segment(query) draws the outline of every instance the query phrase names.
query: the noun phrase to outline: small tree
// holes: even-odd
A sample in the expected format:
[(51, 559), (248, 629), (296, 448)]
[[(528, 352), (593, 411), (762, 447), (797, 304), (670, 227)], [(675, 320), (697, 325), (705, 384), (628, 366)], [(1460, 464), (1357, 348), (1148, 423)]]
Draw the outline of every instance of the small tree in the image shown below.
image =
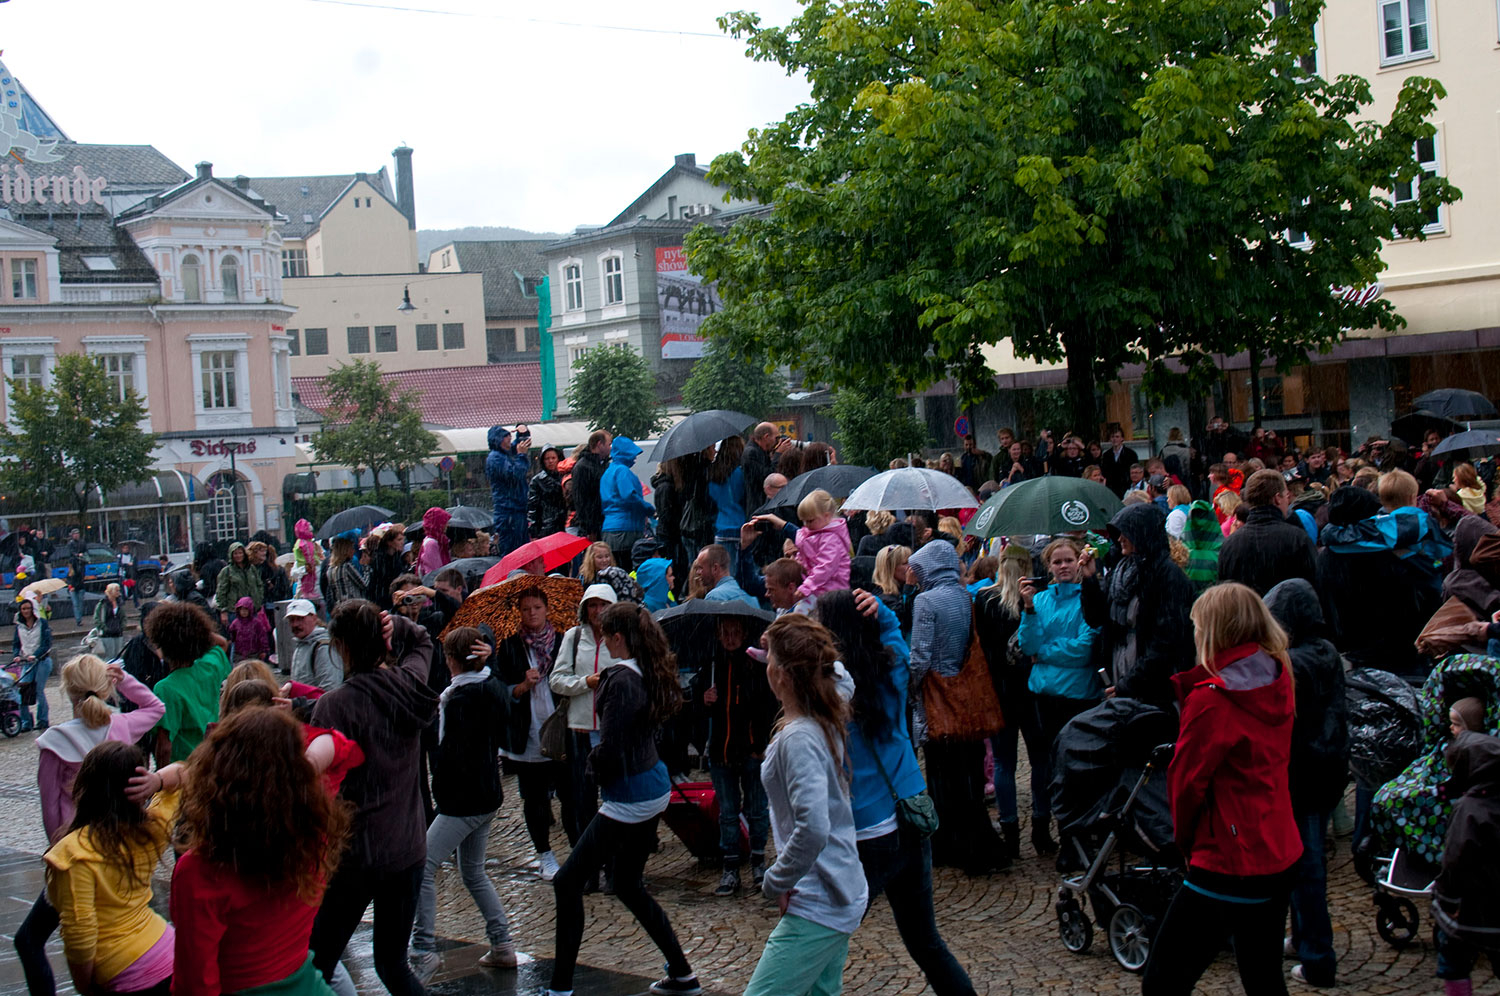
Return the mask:
[(326, 427), (313, 438), (313, 446), (320, 460), (345, 464), (353, 471), (357, 483), (362, 469), (370, 470), (378, 493), (380, 472), (389, 468), (401, 473), (430, 456), (436, 448), (436, 438), (423, 427), (417, 392), (399, 392), (394, 384), (385, 380), (378, 364), (358, 359), (351, 364), (341, 364), (324, 380), (328, 403), (323, 413)]
[(76, 506), (81, 523), (87, 512), (88, 495), (96, 488), (106, 492), (149, 475), (157, 436), (140, 428), (148, 413), (138, 394), (129, 389), (122, 394), (97, 362), (81, 354), (66, 354), (57, 359), (50, 388), (9, 380), (12, 416), (0, 433), (0, 449), (8, 459), (0, 467), (0, 486), (20, 501), (44, 509)]
[(567, 395), (570, 409), (585, 419), (592, 430), (604, 429), (615, 435), (623, 435), (635, 439), (647, 438), (669, 425), (657, 400), (654, 376), (646, 360), (629, 347), (604, 347), (589, 349), (577, 361)]
[(787, 393), (785, 380), (774, 373), (768, 373), (761, 362), (740, 359), (725, 345), (710, 341), (702, 359), (694, 365), (682, 391), (683, 402), (695, 412), (714, 409), (731, 408), (763, 418), (787, 406)]
[(838, 426), (835, 436), (839, 446), (841, 462), (853, 465), (872, 466), (882, 470), (890, 460), (922, 449), (930, 441), (926, 426), (914, 416), (914, 402), (888, 393), (867, 391), (859, 388), (842, 388), (836, 394), (830, 411)]

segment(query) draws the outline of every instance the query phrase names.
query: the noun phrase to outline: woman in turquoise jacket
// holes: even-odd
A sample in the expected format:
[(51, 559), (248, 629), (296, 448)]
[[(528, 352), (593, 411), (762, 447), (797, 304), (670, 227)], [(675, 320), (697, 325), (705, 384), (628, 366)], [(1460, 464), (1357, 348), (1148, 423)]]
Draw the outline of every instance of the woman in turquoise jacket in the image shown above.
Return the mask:
[(1091, 659), (1091, 649), (1099, 630), (1085, 623), (1078, 574), (1081, 546), (1071, 539), (1058, 539), (1049, 544), (1042, 555), (1054, 582), (1042, 589), (1024, 581), (1021, 588), (1022, 618), (1017, 634), (1020, 651), (1036, 659), (1027, 685), (1033, 695), (1044, 742), (1051, 747), (1064, 724), (1099, 701), (1103, 691)]

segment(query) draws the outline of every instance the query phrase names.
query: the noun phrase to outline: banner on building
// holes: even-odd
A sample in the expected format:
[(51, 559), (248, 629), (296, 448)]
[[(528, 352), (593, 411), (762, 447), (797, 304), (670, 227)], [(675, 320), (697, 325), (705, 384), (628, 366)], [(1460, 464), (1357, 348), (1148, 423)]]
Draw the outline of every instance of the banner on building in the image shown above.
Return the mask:
[(702, 321), (722, 307), (715, 287), (710, 284), (705, 285), (699, 276), (689, 272), (682, 247), (656, 248), (657, 303), (661, 326), (661, 354), (664, 359), (695, 359), (703, 356), (705, 340), (698, 334)]

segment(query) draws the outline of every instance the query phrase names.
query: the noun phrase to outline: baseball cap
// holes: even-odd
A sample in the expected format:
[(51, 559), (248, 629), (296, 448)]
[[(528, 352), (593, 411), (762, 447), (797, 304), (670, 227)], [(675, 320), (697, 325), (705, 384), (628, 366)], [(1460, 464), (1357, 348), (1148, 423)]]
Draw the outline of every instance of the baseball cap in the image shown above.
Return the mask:
[(312, 602), (307, 599), (293, 599), (287, 606), (284, 611), (284, 615), (288, 618), (314, 615), (316, 611)]

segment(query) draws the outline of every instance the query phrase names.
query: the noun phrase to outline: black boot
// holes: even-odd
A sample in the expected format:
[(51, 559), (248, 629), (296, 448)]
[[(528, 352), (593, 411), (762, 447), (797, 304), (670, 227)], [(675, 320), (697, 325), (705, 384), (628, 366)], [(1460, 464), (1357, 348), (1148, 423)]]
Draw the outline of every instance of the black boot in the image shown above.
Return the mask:
[(1004, 843), (1004, 851), (1013, 862), (1020, 859), (1020, 845), (1021, 839), (1018, 821), (1001, 822), (1000, 829)]
[(1031, 839), (1038, 856), (1045, 856), (1057, 853), (1058, 845), (1050, 835), (1048, 822), (1033, 822)]

